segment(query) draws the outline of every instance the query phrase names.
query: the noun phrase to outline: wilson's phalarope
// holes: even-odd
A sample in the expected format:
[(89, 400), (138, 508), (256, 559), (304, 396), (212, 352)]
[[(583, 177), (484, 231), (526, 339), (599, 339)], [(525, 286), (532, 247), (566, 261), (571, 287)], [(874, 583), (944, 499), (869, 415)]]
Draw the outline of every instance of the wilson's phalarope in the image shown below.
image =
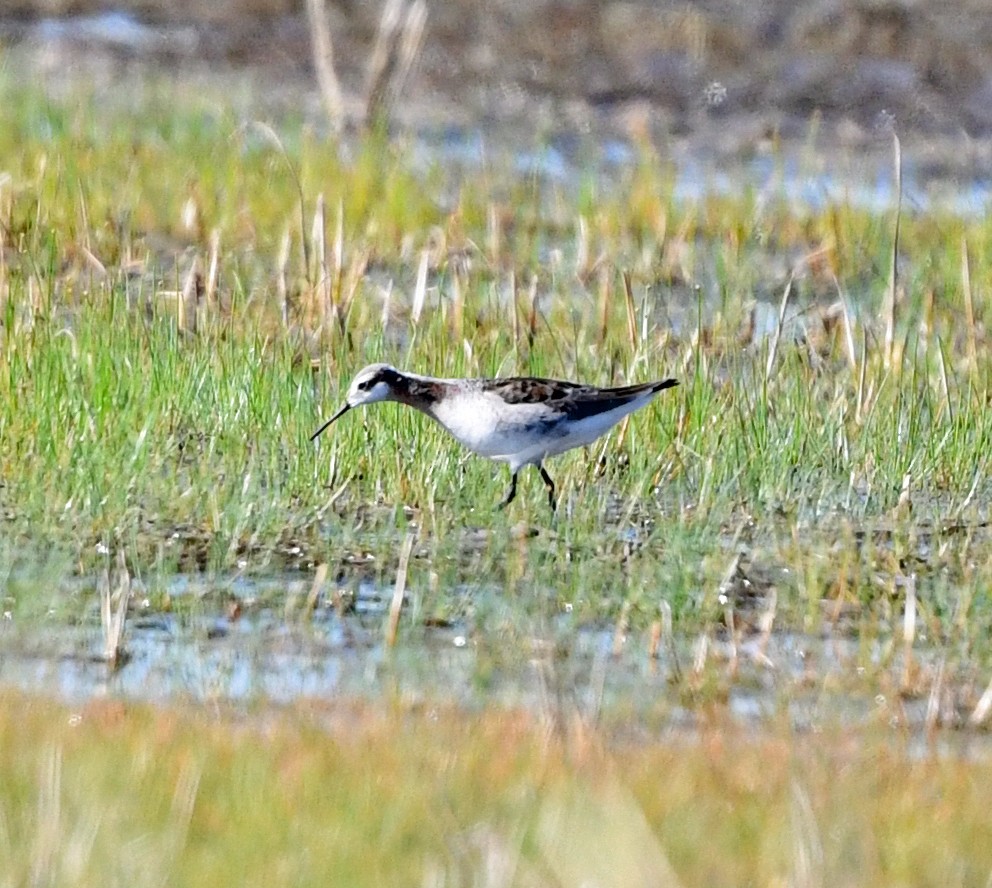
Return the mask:
[(411, 406), (433, 418), (471, 452), (510, 464), (511, 484), (499, 507), (506, 507), (515, 497), (518, 472), (526, 465), (536, 465), (548, 490), (549, 505), (555, 509), (555, 485), (543, 465), (544, 459), (595, 441), (626, 416), (649, 403), (656, 393), (679, 384), (671, 379), (614, 388), (601, 388), (572, 382), (526, 377), (487, 379), (444, 379), (403, 372), (386, 364), (373, 364), (362, 369), (351, 382), (344, 405), (310, 437), (314, 441), (324, 430), (353, 407), (383, 401), (394, 401)]

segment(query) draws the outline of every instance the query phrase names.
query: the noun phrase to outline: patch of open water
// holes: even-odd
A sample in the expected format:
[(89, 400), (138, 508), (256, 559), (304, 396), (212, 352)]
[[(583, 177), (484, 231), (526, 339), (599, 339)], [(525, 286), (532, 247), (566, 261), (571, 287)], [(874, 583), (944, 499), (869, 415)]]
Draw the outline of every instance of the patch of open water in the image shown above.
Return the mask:
[[(299, 591), (299, 579), (255, 581), (239, 577), (223, 584), (223, 595), (245, 607), (204, 606), (194, 613), (156, 612), (135, 607), (125, 637), (126, 660), (115, 670), (102, 661), (103, 629), (91, 613), (77, 625), (21, 625), (12, 617), (0, 623), (0, 683), (74, 702), (105, 694), (158, 703), (176, 700), (288, 703), (305, 698), (360, 697), (448, 702), (469, 708), (497, 705), (527, 707), (555, 718), (579, 716), (588, 720), (622, 724), (639, 734), (694, 727), (716, 709), (741, 722), (757, 725), (784, 719), (801, 731), (836, 725), (886, 724), (912, 730), (936, 723), (964, 726), (968, 713), (956, 711), (939, 685), (940, 668), (935, 654), (915, 651), (916, 668), (934, 677), (931, 690), (911, 695), (893, 692), (904, 662), (880, 641), (867, 644), (842, 629), (814, 634), (783, 632), (732, 640), (724, 634), (665, 639), (652, 656), (646, 633), (618, 634), (615, 626), (577, 626), (568, 613), (558, 614), (547, 628), (508, 640), (496, 629), (465, 624), (411, 624), (405, 615), (395, 647), (386, 646), (383, 633), (391, 592), (362, 582), (346, 613), (322, 602), (307, 620), (278, 606), (252, 606), (253, 601), (271, 601), (276, 587)], [(170, 592), (175, 598), (201, 596), (209, 587), (189, 576), (179, 575)]]

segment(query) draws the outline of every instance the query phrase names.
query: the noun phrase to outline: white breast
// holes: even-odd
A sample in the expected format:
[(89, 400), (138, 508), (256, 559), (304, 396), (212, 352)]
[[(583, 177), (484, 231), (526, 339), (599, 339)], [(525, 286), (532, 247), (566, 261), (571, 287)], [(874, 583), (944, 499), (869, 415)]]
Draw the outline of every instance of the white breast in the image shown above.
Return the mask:
[(544, 404), (508, 404), (496, 395), (489, 393), (472, 392), (447, 397), (434, 405), (433, 416), (461, 443), (473, 452), (492, 459), (512, 461), (515, 454), (540, 442), (541, 438), (542, 421), (547, 419), (550, 412)]

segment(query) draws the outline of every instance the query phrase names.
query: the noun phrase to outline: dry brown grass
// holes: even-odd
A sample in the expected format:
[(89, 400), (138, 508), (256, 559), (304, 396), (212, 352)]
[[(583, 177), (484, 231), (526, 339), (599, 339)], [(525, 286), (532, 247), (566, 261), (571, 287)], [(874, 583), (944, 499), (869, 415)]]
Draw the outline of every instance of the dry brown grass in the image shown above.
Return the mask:
[(982, 884), (992, 868), (986, 792), (992, 769), (986, 749), (937, 755), (884, 728), (800, 736), (784, 728), (756, 735), (716, 721), (697, 734), (667, 736), (633, 746), (578, 728), (553, 731), (533, 715), (492, 709), (480, 714), (427, 705), (318, 702), (252, 712), (186, 707), (155, 708), (118, 701), (96, 701), (77, 707), (5, 692), (0, 699), (0, 845), (7, 884), (185, 884), (566, 885), (592, 879), (599, 885), (736, 885)]

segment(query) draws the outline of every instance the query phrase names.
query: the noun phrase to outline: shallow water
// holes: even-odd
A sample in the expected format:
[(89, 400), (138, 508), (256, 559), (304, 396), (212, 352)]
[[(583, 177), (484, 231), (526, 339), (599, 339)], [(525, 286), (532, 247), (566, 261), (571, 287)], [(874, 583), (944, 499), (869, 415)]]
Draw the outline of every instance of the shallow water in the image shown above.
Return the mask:
[[(838, 723), (856, 725), (882, 723), (913, 730), (932, 724), (962, 724), (968, 715), (930, 693), (893, 694), (905, 662), (879, 641), (866, 645), (840, 626), (816, 635), (785, 632), (740, 637), (735, 645), (726, 632), (691, 638), (663, 639), (652, 656), (646, 633), (618, 633), (614, 626), (576, 626), (566, 611), (550, 627), (511, 642), (484, 626), (411, 624), (405, 615), (395, 647), (386, 646), (383, 631), (391, 593), (362, 582), (345, 614), (322, 602), (309, 618), (258, 601), (273, 601), (279, 588), (284, 602), (299, 596), (304, 584), (293, 576), (254, 581), (242, 577), (209, 586), (182, 574), (171, 589), (175, 599), (200, 596), (222, 585), (228, 606), (205, 605), (195, 615), (151, 611), (135, 600), (126, 630), (124, 664), (115, 669), (101, 660), (103, 633), (93, 609), (75, 626), (60, 620), (24, 624), (9, 615), (0, 626), (0, 683), (77, 702), (101, 694), (154, 702), (177, 700), (286, 703), (303, 698), (404, 699), (451, 703), (469, 708), (497, 705), (529, 708), (556, 720), (576, 718), (615, 725), (638, 736), (692, 727), (719, 711), (739, 722), (758, 725), (784, 719), (798, 730), (810, 731)], [(923, 647), (914, 653), (914, 669), (938, 683), (937, 657)]]

